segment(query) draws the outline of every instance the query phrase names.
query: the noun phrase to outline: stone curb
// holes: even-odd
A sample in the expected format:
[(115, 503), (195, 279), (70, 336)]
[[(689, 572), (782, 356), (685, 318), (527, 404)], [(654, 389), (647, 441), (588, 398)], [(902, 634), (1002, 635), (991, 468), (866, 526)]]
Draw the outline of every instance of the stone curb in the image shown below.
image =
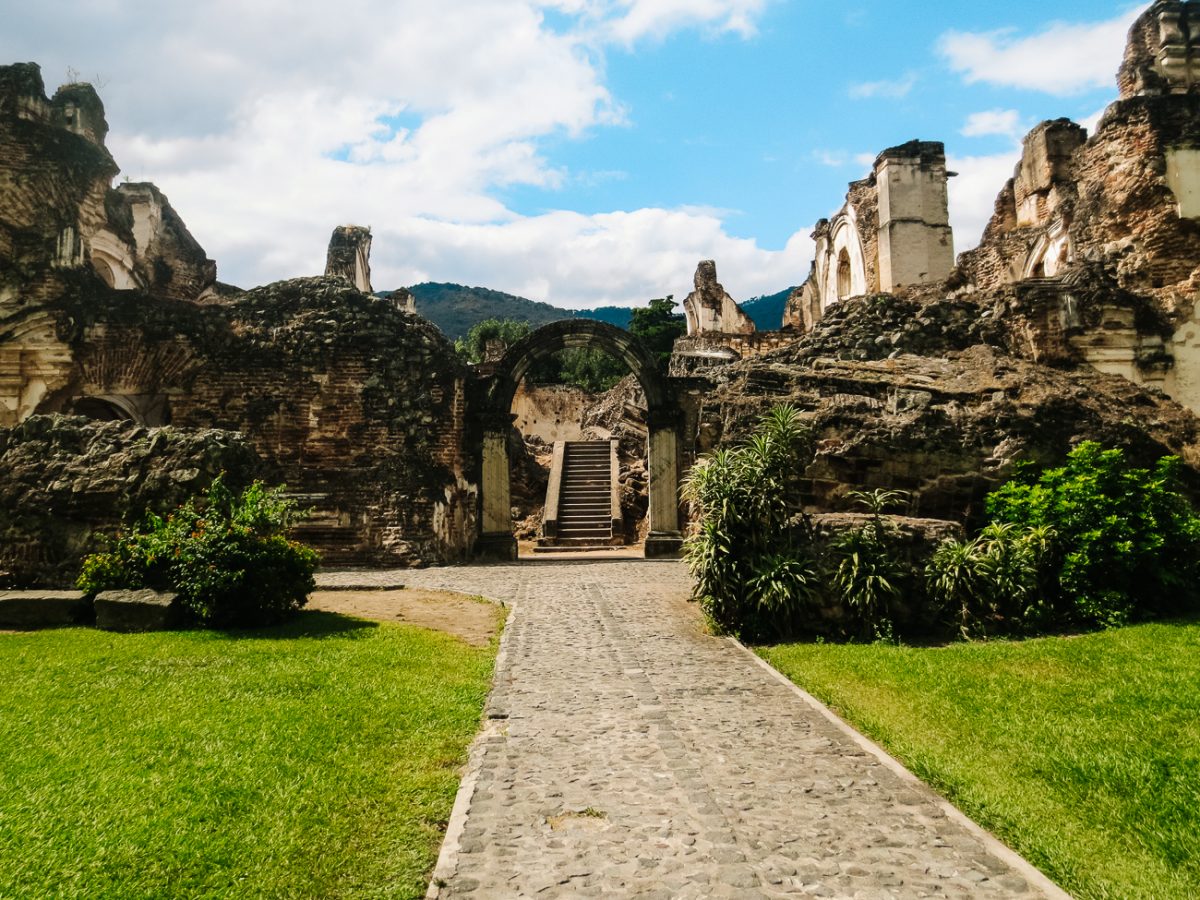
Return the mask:
[(1052, 900), (1072, 900), (1071, 896), (1025, 859), (971, 819), (905, 767), (902, 763), (873, 741), (854, 728), (814, 696), (804, 690), (735, 638), (727, 638), (774, 679), (784, 685), (841, 731), (863, 750), (877, 758), (884, 766), (913, 788), (930, 797), (951, 821), (955, 822), (980, 841), (987, 851), (1011, 867), (1033, 887)]
[(467, 764), (453, 805), (446, 832), (425, 896), (427, 900), (437, 900), (457, 869), (461, 838), (467, 822), (470, 805), (475, 792), (480, 771), (489, 744), (502, 735), (508, 713), (503, 701), (507, 691), (502, 683), (502, 677), (507, 677), (507, 661), (514, 620), (518, 614), (518, 603), (498, 603), (509, 610), (500, 642), (493, 673), (492, 687), (484, 707), (484, 724), (469, 748)]

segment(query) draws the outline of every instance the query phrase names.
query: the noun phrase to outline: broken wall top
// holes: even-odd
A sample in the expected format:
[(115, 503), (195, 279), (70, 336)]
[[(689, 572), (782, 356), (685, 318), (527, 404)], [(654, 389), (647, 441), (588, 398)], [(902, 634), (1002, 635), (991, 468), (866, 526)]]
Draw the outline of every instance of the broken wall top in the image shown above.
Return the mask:
[(1158, 0), (1136, 20), (1130, 31), (1124, 58), (1118, 74), (1118, 84), (1122, 100), (1140, 96), (1157, 96), (1200, 91), (1200, 4), (1186, 0)]

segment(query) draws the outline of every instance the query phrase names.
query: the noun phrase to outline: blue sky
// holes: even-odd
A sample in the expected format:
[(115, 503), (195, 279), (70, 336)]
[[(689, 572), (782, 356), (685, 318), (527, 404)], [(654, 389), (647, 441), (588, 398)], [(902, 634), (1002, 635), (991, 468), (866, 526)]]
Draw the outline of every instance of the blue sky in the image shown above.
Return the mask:
[(218, 266), (221, 278), (244, 286), (320, 271), (329, 230), (350, 221), (373, 227), (375, 284), (382, 289), (429, 279), (478, 284), (568, 306), (640, 303), (653, 296), (686, 294), (697, 260), (714, 257), (725, 286), (740, 300), (802, 282), (811, 260), (810, 227), (840, 207), (848, 181), (863, 176), (878, 151), (913, 138), (944, 141), (958, 178), (952, 182), (951, 211), (959, 250), (972, 246), (1017, 156), (1020, 136), (1040, 120), (1064, 115), (1089, 124), (1112, 98), (1125, 32), (1140, 6), (1107, 1), (816, 4), (807, 0), (466, 0), (436, 6), (416, 0), (344, 0), (334, 18), (325, 4), (261, 0), (248, 9), (233, 0), (212, 0), (201, 7), (173, 0), (46, 1), (0, 0), (0, 61), (39, 61), (51, 90), (72, 69), (88, 80), (98, 75), (112, 130), (109, 145), (127, 177), (159, 183)]

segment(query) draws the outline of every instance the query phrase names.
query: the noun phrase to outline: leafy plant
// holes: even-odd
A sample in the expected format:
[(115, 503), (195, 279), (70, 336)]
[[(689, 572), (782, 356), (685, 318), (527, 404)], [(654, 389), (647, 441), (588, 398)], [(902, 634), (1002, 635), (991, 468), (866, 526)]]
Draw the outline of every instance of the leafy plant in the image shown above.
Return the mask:
[(1052, 547), (1053, 531), (1047, 527), (1021, 527), (1004, 523), (992, 523), (974, 539), (968, 541), (946, 540), (934, 551), (925, 569), (928, 593), (935, 604), (953, 613), (961, 636), (969, 637), (999, 630), (1015, 631), (1044, 624), (1048, 618), (1042, 600), (1042, 569)]
[(220, 627), (262, 625), (282, 620), (302, 606), (315, 586), (313, 575), (319, 560), (315, 551), (286, 538), (297, 511), (294, 502), (283, 496), (283, 488), (268, 488), (257, 481), (236, 498), (218, 476), (202, 500), (193, 498), (165, 518), (149, 513), (141, 524), (119, 535), (109, 551), (86, 557), (76, 585), (89, 595), (112, 589), (148, 587), (178, 592), (184, 604), (200, 623)]
[(881, 522), (864, 527), (843, 532), (834, 538), (830, 547), (832, 560), (831, 587), (842, 600), (861, 637), (876, 639), (890, 637), (894, 630), (894, 606), (903, 597), (903, 586), (909, 579), (906, 565), (894, 548)]
[(715, 628), (753, 640), (784, 634), (803, 616), (813, 596), (818, 579), (805, 542), (791, 522), (796, 512), (796, 480), (811, 449), (810, 436), (795, 407), (780, 405), (764, 416), (754, 434), (741, 446), (719, 450), (699, 462), (684, 481), (683, 496), (697, 507), (700, 517), (699, 529), (685, 544), (685, 556), (696, 582), (695, 594)]
[(1071, 452), (1064, 466), (1039, 473), (1028, 467), (1019, 471), (1016, 478), (988, 497), (987, 508), (993, 521), (1052, 529), (1057, 577), (1046, 586), (1049, 595), (1043, 611), (1062, 625), (1110, 627), (1138, 619), (1176, 615), (1197, 607), (1200, 596), (1200, 519), (1181, 490), (1179, 459), (1163, 457), (1152, 470), (1130, 466), (1121, 449), (1103, 449), (1098, 443), (1084, 442)]

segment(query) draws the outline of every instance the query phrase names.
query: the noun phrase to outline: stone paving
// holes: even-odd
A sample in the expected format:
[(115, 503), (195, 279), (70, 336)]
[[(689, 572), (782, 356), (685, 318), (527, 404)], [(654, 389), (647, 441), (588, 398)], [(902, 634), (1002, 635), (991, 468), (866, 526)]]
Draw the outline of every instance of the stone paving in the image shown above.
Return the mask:
[(695, 606), (686, 602), (689, 578), (678, 561), (533, 563), (323, 576), (322, 584), (377, 582), (467, 591), (515, 604), (489, 705), (489, 724), (477, 743), (430, 896), (511, 897), (600, 896), (677, 898), (814, 896), (847, 898), (1065, 896), (1013, 856), (958, 820), (932, 792), (897, 773), (731, 641), (705, 635)]

